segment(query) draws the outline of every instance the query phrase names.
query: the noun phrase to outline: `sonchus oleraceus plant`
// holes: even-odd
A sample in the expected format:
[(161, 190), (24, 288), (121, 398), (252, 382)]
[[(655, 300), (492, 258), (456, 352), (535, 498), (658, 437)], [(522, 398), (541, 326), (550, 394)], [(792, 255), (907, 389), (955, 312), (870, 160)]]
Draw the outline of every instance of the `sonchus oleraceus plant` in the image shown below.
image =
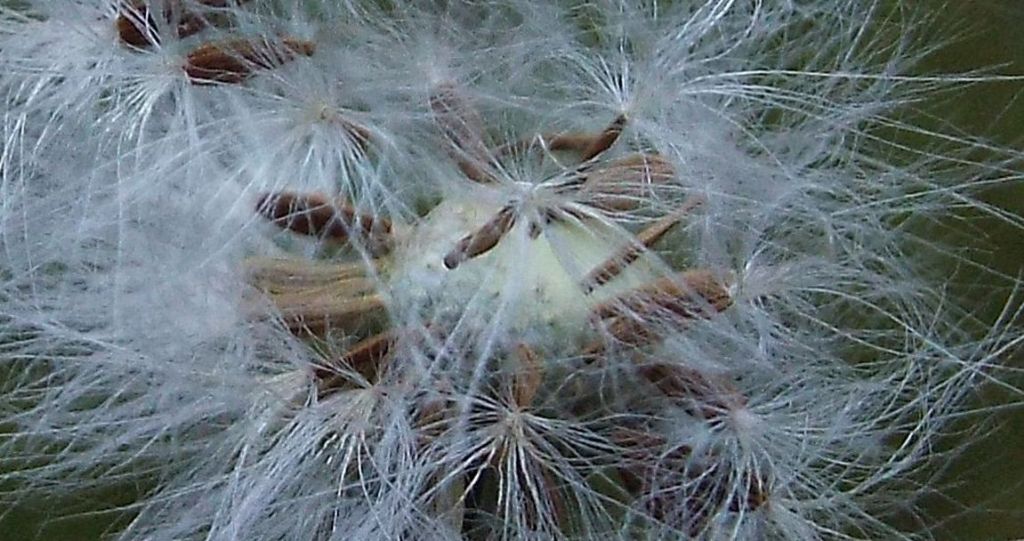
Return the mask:
[[(245, 0), (31, 0), (0, 8), (4, 144), (0, 162), (0, 364), (3, 375), (1, 465), (8, 497), (73, 493), (133, 482), (139, 497), (111, 518), (118, 539), (374, 540), (605, 539), (910, 539), (927, 521), (895, 521), (898, 512), (911, 516), (950, 423), (971, 410), (968, 400), (983, 383), (1007, 384), (1000, 365), (1020, 342), (1013, 302), (997, 321), (982, 322), (929, 265), (953, 251), (918, 226), (969, 209), (1020, 221), (974, 198), (980, 187), (1018, 179), (1014, 152), (912, 124), (904, 113), (930, 91), (985, 80), (985, 76), (914, 77), (914, 64), (933, 49), (914, 34), (918, 21), (900, 2), (847, 1)], [(995, 272), (976, 265), (978, 281)]]

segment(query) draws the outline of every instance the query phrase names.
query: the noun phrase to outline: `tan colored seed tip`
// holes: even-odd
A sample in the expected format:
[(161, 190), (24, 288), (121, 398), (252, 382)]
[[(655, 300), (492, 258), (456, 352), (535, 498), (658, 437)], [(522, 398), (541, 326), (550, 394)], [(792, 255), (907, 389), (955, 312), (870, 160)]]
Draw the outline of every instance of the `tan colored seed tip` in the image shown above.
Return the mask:
[(617, 141), (623, 130), (627, 121), (625, 114), (621, 114), (615, 118), (611, 124), (603, 130), (584, 151), (581, 155), (581, 160), (585, 162), (591, 160), (604, 152), (608, 149)]

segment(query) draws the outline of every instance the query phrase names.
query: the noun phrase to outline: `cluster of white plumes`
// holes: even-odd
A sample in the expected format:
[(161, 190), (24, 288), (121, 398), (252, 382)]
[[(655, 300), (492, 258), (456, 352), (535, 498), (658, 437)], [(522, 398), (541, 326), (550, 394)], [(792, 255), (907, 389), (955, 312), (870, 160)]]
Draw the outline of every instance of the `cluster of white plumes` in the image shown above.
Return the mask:
[[(913, 125), (905, 113), (924, 93), (985, 77), (914, 77), (913, 63), (928, 50), (912, 36), (920, 21), (904, 9), (870, 1), (604, 0), (31, 0), (0, 8), (0, 90), (4, 99), (0, 191), (0, 482), (11, 500), (128, 491), (132, 502), (101, 515), (121, 539), (371, 540), (376, 539), (891, 539), (914, 536), (915, 504), (949, 423), (970, 412), (969, 398), (985, 382), (1005, 382), (1000, 366), (1020, 342), (1013, 302), (996, 322), (978, 317), (934, 267), (954, 254), (928, 228), (967, 208), (1019, 221), (974, 199), (976, 189), (1016, 179), (1014, 153)], [(1006, 279), (976, 265), (977, 281)]]

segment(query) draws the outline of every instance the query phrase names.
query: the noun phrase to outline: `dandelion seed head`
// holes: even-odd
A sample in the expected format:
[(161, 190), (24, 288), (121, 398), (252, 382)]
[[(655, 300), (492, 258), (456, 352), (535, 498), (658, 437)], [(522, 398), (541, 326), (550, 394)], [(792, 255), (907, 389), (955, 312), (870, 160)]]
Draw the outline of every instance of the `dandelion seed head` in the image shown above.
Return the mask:
[[(908, 215), (939, 222), (944, 213), (967, 208), (1019, 220), (973, 198), (975, 180), (1014, 177), (1020, 154), (987, 146), (1000, 160), (979, 161), (976, 141), (915, 126), (898, 109), (938, 84), (897, 74), (922, 54), (886, 44), (883, 35), (909, 33), (909, 28), (870, 27), (876, 3), (596, 2), (378, 2), (175, 0), (121, 3), (36, 0), (30, 15), (0, 7), (0, 84), (6, 100), (0, 156), (0, 361), (1, 421), (20, 431), (1, 439), (0, 481), (14, 480), (16, 498), (58, 485), (86, 489), (124, 480), (146, 488), (124, 513), (123, 539), (807, 539), (908, 537), (892, 521), (892, 502), (908, 502), (949, 424), (972, 412), (965, 402), (984, 382), (1002, 386), (1000, 360), (1020, 344), (1012, 302), (997, 323), (984, 322), (940, 283), (930, 282), (920, 251), (955, 252), (914, 232)], [(892, 132), (905, 132), (951, 150), (913, 149)], [(958, 257), (987, 278), (998, 274)], [(6, 459), (29, 466), (8, 474)]]

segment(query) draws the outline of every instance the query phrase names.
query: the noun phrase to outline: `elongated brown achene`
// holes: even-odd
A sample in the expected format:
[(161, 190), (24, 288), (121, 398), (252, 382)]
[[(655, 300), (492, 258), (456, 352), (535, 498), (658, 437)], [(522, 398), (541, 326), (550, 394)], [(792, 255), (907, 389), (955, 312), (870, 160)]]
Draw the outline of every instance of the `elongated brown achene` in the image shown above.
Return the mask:
[(675, 169), (665, 158), (656, 154), (642, 153), (634, 153), (588, 170), (583, 174), (580, 197), (590, 206), (610, 212), (617, 212), (629, 211), (641, 208), (648, 199), (652, 190), (665, 186), (675, 177)]
[(596, 306), (591, 313), (599, 319), (620, 316), (643, 318), (656, 315), (660, 312), (669, 312), (685, 319), (708, 318), (732, 305), (733, 300), (723, 281), (707, 270), (690, 270), (656, 280), (650, 284), (628, 291)]
[(389, 330), (370, 337), (359, 342), (351, 347), (341, 358), (331, 362), (326, 366), (319, 366), (314, 369), (314, 373), (320, 382), (318, 388), (321, 398), (330, 391), (343, 385), (349, 379), (339, 373), (339, 369), (353, 369), (369, 380), (375, 380), (379, 371), (379, 365), (389, 354), (397, 339), (397, 332)]
[(495, 247), (501, 239), (514, 225), (516, 218), (516, 211), (510, 206), (505, 206), (494, 217), (474, 232), (461, 239), (453, 250), (446, 254), (443, 261), (446, 268), (450, 270), (457, 268), (462, 262), (487, 252)]
[(352, 216), (337, 207), (325, 197), (319, 194), (298, 194), (287, 192), (267, 194), (260, 197), (257, 204), (257, 211), (281, 228), (300, 234), (333, 238), (342, 240), (347, 239), (350, 231), (349, 226)]
[(561, 152), (571, 151), (582, 152), (595, 145), (603, 135), (583, 132), (566, 132), (564, 133), (547, 133), (535, 135), (531, 137), (510, 142), (497, 147), (492, 151), (495, 156), (502, 157), (517, 153), (522, 154), (534, 149), (544, 148), (550, 151)]
[[(725, 283), (709, 270), (690, 270), (662, 278), (640, 287), (625, 292), (594, 307), (591, 312), (593, 323), (601, 325), (605, 332), (616, 341), (633, 346), (653, 344), (660, 340), (663, 333), (672, 328), (679, 330), (686, 327), (689, 321), (709, 318), (732, 305), (733, 300)], [(597, 339), (582, 350), (583, 356), (591, 362), (599, 360), (609, 345), (604, 339)]]
[(311, 262), (298, 259), (252, 258), (245, 261), (244, 272), (250, 284), (267, 293), (283, 293), (305, 291), (318, 288), (333, 288), (341, 284), (347, 287), (360, 281), (371, 282), (365, 265), (360, 263)]
[(159, 42), (157, 23), (150, 14), (145, 0), (136, 0), (127, 4), (115, 21), (115, 27), (119, 37), (123, 43), (136, 47), (143, 48), (151, 46), (155, 42)]
[(735, 386), (723, 378), (706, 375), (681, 363), (669, 362), (655, 362), (638, 366), (639, 373), (646, 379), (658, 387), (666, 396), (687, 401), (691, 413), (707, 420), (715, 419), (745, 406), (747, 399)]
[(378, 252), (385, 251), (390, 241), (392, 226), (390, 221), (384, 218), (359, 213), (349, 205), (333, 201), (321, 194), (299, 194), (291, 192), (266, 193), (259, 198), (256, 206), (257, 212), (269, 219), (277, 226), (296, 233), (341, 241), (347, 240), (354, 234), (358, 235), (370, 245), (371, 251)]
[(585, 292), (589, 293), (596, 287), (604, 284), (613, 279), (681, 222), (687, 213), (702, 203), (703, 198), (690, 197), (680, 209), (660, 219), (636, 235), (635, 239), (614, 254), (603, 263), (590, 272), (581, 283)]
[(492, 158), (486, 142), (483, 120), (476, 108), (462, 95), (453, 83), (448, 82), (437, 85), (429, 98), (429, 105), (436, 123), (450, 144), (449, 152), (456, 161), (460, 169), (466, 177), (477, 182), (486, 183), (495, 182), (494, 176), (488, 169)]
[(616, 119), (597, 136), (581, 154), (581, 160), (585, 162), (594, 158), (608, 149), (617, 141), (623, 130), (628, 118), (624, 115), (619, 115)]
[(652, 345), (660, 341), (664, 333), (686, 328), (691, 320), (709, 318), (729, 308), (734, 302), (727, 283), (732, 278), (722, 279), (714, 272), (704, 269), (696, 269), (682, 272), (654, 280), (644, 285), (628, 290), (598, 304), (591, 309), (590, 318), (592, 324), (601, 331), (603, 335), (588, 342), (580, 350), (580, 358), (588, 364), (602, 361), (609, 349), (615, 342), (632, 347)]
[(259, 38), (257, 39), (236, 39), (202, 45), (188, 53), (184, 69), (190, 81), (194, 84), (202, 85), (217, 84), (237, 84), (243, 82), (259, 70), (275, 68), (294, 59), (297, 55), (310, 56), (316, 51), (314, 42), (283, 37), (279, 42)]
[(340, 289), (331, 291), (317, 291), (272, 295), (271, 300), (278, 309), (283, 320), (291, 331), (297, 334), (321, 334), (332, 329), (349, 330), (363, 326), (371, 317), (385, 313), (386, 306), (380, 295), (372, 294), (356, 295)]

